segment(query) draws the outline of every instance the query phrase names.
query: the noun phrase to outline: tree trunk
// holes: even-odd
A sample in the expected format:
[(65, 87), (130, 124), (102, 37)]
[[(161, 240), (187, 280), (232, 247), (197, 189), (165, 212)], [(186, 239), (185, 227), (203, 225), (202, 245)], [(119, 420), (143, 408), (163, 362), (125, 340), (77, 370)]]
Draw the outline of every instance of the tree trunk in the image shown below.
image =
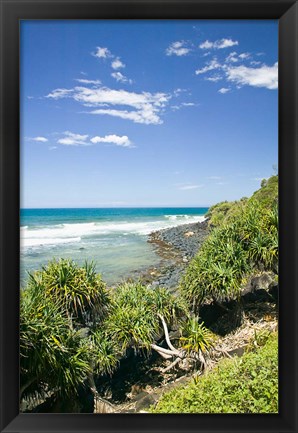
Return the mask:
[(94, 379), (93, 373), (89, 373), (88, 376), (88, 380), (91, 392), (92, 392), (94, 400), (94, 408), (93, 413), (115, 413), (116, 411), (115, 407), (110, 403), (106, 400), (101, 397), (100, 396), (97, 390)]

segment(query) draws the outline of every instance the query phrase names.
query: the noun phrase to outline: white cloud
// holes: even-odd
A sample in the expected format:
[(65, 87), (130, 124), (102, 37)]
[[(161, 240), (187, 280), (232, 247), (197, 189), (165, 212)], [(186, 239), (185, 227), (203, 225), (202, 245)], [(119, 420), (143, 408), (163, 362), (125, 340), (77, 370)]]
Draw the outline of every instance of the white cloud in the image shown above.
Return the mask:
[(238, 55), (237, 52), (232, 52), (227, 56), (226, 61), (228, 63), (235, 63), (241, 61), (242, 61), (251, 57), (250, 53), (242, 53)]
[[(119, 136), (115, 134), (107, 135), (102, 137), (100, 136), (95, 136), (89, 139), (89, 134), (79, 134), (73, 133), (69, 131), (64, 131), (62, 137), (57, 140), (57, 143), (68, 146), (90, 146), (99, 143), (109, 143), (124, 147), (135, 147), (132, 143), (127, 136)], [(53, 146), (48, 149), (52, 150), (57, 148), (57, 146)]]
[(57, 140), (57, 143), (64, 145), (76, 146), (79, 145), (88, 145), (88, 144), (87, 140), (89, 136), (87, 135), (76, 134), (69, 131), (65, 131), (64, 133), (64, 137)]
[(213, 58), (211, 61), (206, 64), (207, 65), (200, 69), (197, 69), (195, 72), (196, 76), (197, 75), (203, 74), (210, 71), (220, 68), (221, 68), (221, 66), (218, 62), (216, 58)]
[(179, 105), (172, 105), (171, 108), (174, 112), (175, 111), (182, 109), (180, 108), (187, 107), (191, 107), (200, 105), (192, 102), (183, 102)]
[(187, 89), (178, 88), (173, 91), (175, 92), (173, 92), (175, 97), (181, 96), (179, 95), (182, 94), (180, 93), (187, 92)]
[[(89, 107), (102, 107), (104, 104), (111, 108), (103, 109), (98, 109), (88, 112), (91, 114), (105, 114), (131, 120), (137, 123), (154, 124), (158, 124), (162, 123), (160, 116), (164, 109), (173, 95), (162, 93), (151, 93), (147, 92), (137, 93), (124, 90), (115, 90), (104, 87), (98, 88), (75, 87), (72, 89), (60, 89), (52, 91), (47, 97), (55, 99), (70, 97), (84, 106)], [(126, 106), (135, 110), (130, 111), (121, 109), (114, 109), (115, 106)]]
[(209, 77), (205, 77), (205, 80), (213, 82), (217, 82), (223, 79), (223, 77), (221, 75), (217, 74)]
[(239, 85), (247, 85), (255, 87), (264, 87), (268, 89), (278, 89), (278, 64), (277, 62), (272, 66), (263, 65), (258, 68), (252, 68), (244, 66), (233, 67), (226, 70), (227, 79)]
[(226, 62), (230, 62), (235, 63), (239, 61), (238, 57), (237, 52), (231, 52), (228, 56), (227, 55)]
[(174, 55), (179, 56), (183, 56), (188, 54), (191, 50), (191, 49), (186, 47), (186, 42), (184, 41), (175, 41), (177, 42), (173, 42), (166, 50), (166, 55), (169, 56)]
[[(244, 85), (249, 85), (255, 87), (264, 87), (268, 89), (278, 89), (278, 63), (275, 63), (273, 66), (263, 65), (259, 67), (249, 67), (242, 64), (236, 67), (233, 63), (244, 60), (250, 57), (250, 53), (243, 53), (239, 55), (235, 52), (231, 52), (223, 64), (220, 64), (215, 56), (211, 61), (206, 63), (202, 68), (196, 70), (194, 74), (198, 75), (207, 74), (205, 80), (216, 82), (224, 78), (224, 76), (229, 83), (233, 82), (239, 88)], [(218, 91), (223, 94), (230, 90), (226, 87), (223, 87)], [(221, 72), (211, 76), (206, 73), (214, 70), (220, 71)], [(256, 65), (257, 61), (252, 63)]]
[(179, 190), (190, 190), (197, 189), (203, 186), (204, 185), (183, 185), (185, 186), (181, 186), (180, 185)]
[(127, 147), (133, 147), (132, 143), (131, 142), (127, 136), (119, 136), (112, 134), (114, 135), (107, 135), (103, 137), (97, 136), (94, 137), (89, 140), (94, 144), (99, 143), (110, 143), (114, 144), (118, 146)]
[(254, 60), (250, 62), (250, 64), (256, 66), (256, 65), (260, 65), (261, 63), (261, 61), (254, 61)]
[(125, 110), (105, 109), (97, 109), (99, 110), (94, 110), (89, 113), (93, 114), (104, 115), (109, 115), (113, 117), (118, 117), (127, 120), (131, 120), (136, 123), (149, 124), (158, 124), (162, 123), (159, 117), (153, 112), (150, 109), (146, 111), (129, 111)]
[(113, 57), (113, 56), (109, 50), (108, 48), (104, 47), (96, 47), (96, 52), (91, 54), (94, 56), (100, 58), (109, 58)]
[(230, 90), (230, 88), (224, 88), (224, 87), (220, 89), (219, 88), (218, 93), (224, 94), (229, 92)]
[(87, 84), (100, 85), (101, 83), (101, 81), (100, 80), (96, 80), (80, 79), (76, 79), (74, 80), (82, 84)]
[(48, 139), (42, 136), (39, 136), (35, 137), (31, 139), (32, 141), (41, 142), (48, 142)]
[(181, 105), (186, 107), (195, 106), (196, 104), (192, 102), (184, 102), (182, 103), (181, 104)]
[(250, 53), (241, 53), (239, 56), (239, 58), (243, 60), (244, 59), (246, 59), (250, 57)]
[(132, 84), (132, 80), (130, 79), (129, 79), (120, 72), (118, 71), (119, 72), (115, 72), (111, 73), (111, 76), (116, 79), (116, 81), (123, 83), (127, 83)]
[(73, 90), (71, 89), (59, 88), (54, 90), (45, 97), (49, 98), (58, 99), (69, 97), (71, 97)]
[(213, 42), (207, 40), (200, 44), (199, 47), (201, 49), (222, 49), (238, 45), (238, 41), (233, 41), (232, 39), (228, 39), (224, 38), (223, 39), (217, 40)]
[(234, 41), (230, 39), (222, 39), (220, 40), (215, 42), (215, 48), (220, 49), (231, 47), (237, 45), (238, 45), (238, 41)]
[(122, 68), (126, 67), (125, 66), (125, 64), (119, 59), (121, 58), (117, 58), (111, 63), (111, 67), (115, 70)]
[(214, 43), (213, 43), (208, 40), (205, 41), (199, 45), (199, 48), (202, 49), (209, 49), (213, 48)]

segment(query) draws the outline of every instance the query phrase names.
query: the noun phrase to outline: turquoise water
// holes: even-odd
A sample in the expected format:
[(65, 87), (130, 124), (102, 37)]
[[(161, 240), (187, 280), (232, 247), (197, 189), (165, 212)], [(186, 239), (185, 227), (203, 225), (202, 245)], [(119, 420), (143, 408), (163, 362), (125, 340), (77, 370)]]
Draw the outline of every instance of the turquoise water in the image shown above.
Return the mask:
[(147, 242), (148, 236), (153, 231), (178, 225), (202, 221), (208, 208), (103, 208), (99, 209), (21, 209), (20, 245), (21, 267), (21, 281), (24, 282), (28, 271), (36, 270), (53, 258), (71, 258), (80, 264), (87, 260), (95, 262), (97, 271), (101, 273), (103, 279), (109, 284), (114, 284), (129, 276), (135, 271), (144, 269), (159, 262), (159, 258), (156, 254), (152, 245)]

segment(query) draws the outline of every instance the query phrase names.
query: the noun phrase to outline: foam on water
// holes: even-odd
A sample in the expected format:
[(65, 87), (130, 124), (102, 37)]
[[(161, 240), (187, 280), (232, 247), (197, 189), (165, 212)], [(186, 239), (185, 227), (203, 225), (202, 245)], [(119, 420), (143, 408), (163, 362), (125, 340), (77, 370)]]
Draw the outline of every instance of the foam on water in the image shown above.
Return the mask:
[(89, 238), (95, 237), (99, 238), (105, 235), (111, 235), (115, 234), (127, 235), (132, 234), (142, 236), (150, 234), (151, 232), (172, 227), (177, 225), (194, 223), (204, 221), (204, 216), (180, 215), (165, 215), (164, 218), (156, 221), (139, 221), (129, 222), (125, 221), (109, 223), (105, 222), (69, 223), (31, 228), (27, 226), (23, 226), (20, 231), (21, 241), (21, 248), (49, 246), (66, 243), (76, 243)]

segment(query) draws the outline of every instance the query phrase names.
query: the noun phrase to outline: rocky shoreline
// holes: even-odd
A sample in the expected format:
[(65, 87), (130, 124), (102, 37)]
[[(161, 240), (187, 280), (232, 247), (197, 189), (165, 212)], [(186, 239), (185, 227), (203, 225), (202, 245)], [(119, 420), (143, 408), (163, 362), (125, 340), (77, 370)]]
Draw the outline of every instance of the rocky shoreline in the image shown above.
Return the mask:
[(151, 267), (147, 269), (137, 276), (141, 281), (154, 287), (159, 286), (168, 288), (170, 291), (174, 291), (178, 285), (181, 278), (186, 269), (188, 262), (194, 257), (209, 233), (208, 220), (202, 222), (194, 223), (177, 226), (171, 228), (159, 230), (151, 233), (148, 237), (148, 242), (154, 246), (156, 252), (161, 258), (160, 262), (157, 266)]

